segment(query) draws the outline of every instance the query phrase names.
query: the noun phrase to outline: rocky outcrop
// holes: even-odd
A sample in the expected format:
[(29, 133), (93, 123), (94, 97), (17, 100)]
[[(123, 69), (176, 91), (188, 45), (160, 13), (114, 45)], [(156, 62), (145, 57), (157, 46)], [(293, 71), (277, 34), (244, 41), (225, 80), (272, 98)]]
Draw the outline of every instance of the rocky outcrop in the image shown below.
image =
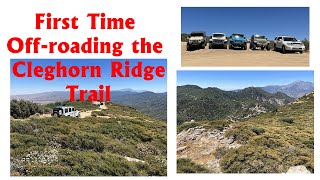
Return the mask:
[(222, 148), (227, 148), (227, 149), (240, 147), (240, 144), (237, 144), (232, 138), (228, 138), (224, 136), (225, 133), (230, 127), (225, 128), (221, 131), (215, 129), (209, 130), (204, 128), (200, 126), (200, 127), (191, 128), (180, 132), (177, 136), (177, 158), (186, 158), (190, 159), (194, 162), (205, 166), (212, 172), (217, 173), (221, 173), (219, 162), (219, 159), (215, 157), (215, 152), (216, 154), (217, 149)]
[(312, 173), (304, 166), (302, 165), (298, 166), (294, 166), (290, 167), (288, 171), (286, 172), (288, 173), (295, 174), (299, 174), (297, 173), (302, 174), (300, 173), (304, 174), (308, 174)]

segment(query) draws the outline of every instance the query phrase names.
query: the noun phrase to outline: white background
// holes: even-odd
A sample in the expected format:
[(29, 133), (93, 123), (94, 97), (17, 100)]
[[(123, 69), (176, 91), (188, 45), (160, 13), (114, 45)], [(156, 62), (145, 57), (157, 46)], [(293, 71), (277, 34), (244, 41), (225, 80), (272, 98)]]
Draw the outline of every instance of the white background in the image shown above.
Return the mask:
[[(23, 38), (32, 37), (41, 37), (43, 42), (50, 41), (83, 41), (86, 37), (97, 36), (100, 40), (107, 41), (124, 41), (126, 45), (122, 48), (124, 52), (121, 58), (127, 59), (138, 58), (164, 58), (168, 59), (167, 77), (168, 81), (168, 177), (158, 177), (162, 179), (213, 179), (217, 178), (232, 179), (268, 179), (272, 178), (299, 179), (303, 178), (314, 179), (319, 179), (320, 175), (319, 164), (320, 166), (319, 147), (320, 130), (318, 121), (320, 113), (318, 95), (320, 86), (319, 82), (320, 74), (320, 42), (320, 30), (319, 26), (320, 12), (320, 0), (67, 0), (13, 0), (7, 1), (1, 0), (0, 9), (1, 16), (0, 37), (0, 50), (1, 54), (0, 67), (0, 112), (1, 116), (0, 133), (0, 175), (1, 179), (10, 179), (10, 119), (9, 115), (10, 109), (10, 58), (115, 58), (108, 54), (48, 54), (44, 51), (38, 54), (12, 54), (8, 51), (6, 46), (8, 39), (15, 36)], [(315, 174), (309, 175), (297, 175), (279, 174), (275, 175), (231, 174), (203, 174), (199, 175), (193, 174), (176, 174), (176, 78), (176, 71), (181, 69), (226, 70), (315, 70)], [(181, 7), (195, 7), (288, 7), (292, 6), (297, 7), (310, 7), (310, 38), (311, 42), (310, 67), (292, 68), (280, 67), (282, 68), (268, 67), (212, 67), (180, 68), (181, 56), (180, 48), (181, 18)], [(105, 12), (107, 17), (119, 17), (126, 18), (131, 17), (136, 20), (136, 28), (133, 30), (89, 30), (89, 22), (86, 17), (87, 13), (100, 13)], [(44, 13), (51, 12), (52, 16), (63, 17), (78, 16), (80, 26), (78, 30), (35, 30), (35, 13)], [(160, 41), (163, 43), (164, 49), (161, 54), (132, 54), (130, 48), (130, 43), (136, 39), (146, 37), (150, 42)], [(21, 179), (18, 177), (11, 177), (11, 179)], [(131, 179), (138, 177), (128, 177)]]

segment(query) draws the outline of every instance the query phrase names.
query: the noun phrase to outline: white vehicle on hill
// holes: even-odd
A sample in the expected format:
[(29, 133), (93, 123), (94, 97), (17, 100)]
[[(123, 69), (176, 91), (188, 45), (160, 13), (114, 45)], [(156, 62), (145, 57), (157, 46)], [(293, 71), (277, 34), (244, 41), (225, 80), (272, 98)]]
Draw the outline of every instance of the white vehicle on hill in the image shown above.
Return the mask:
[(293, 52), (298, 52), (303, 53), (305, 50), (305, 45), (300, 41), (293, 37), (287, 36), (277, 36), (274, 41), (274, 50), (276, 51), (281, 50), (282, 53), (287, 53), (288, 51)]
[(216, 47), (222, 47), (226, 49), (227, 47), (227, 41), (228, 43), (226, 35), (223, 33), (213, 33), (209, 43), (209, 49), (212, 49)]
[(77, 109), (76, 111), (75, 108), (71, 106), (58, 106), (54, 108), (53, 109), (52, 116), (57, 117), (65, 116), (72, 117), (80, 117), (80, 113)]

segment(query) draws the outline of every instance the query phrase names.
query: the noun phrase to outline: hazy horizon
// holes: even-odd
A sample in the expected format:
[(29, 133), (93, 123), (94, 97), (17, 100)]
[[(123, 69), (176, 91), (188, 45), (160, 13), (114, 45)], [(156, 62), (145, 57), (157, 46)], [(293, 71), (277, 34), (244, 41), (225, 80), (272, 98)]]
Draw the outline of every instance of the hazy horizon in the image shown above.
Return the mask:
[[(33, 67), (38, 66), (42, 66), (43, 68), (47, 66), (55, 66), (55, 62), (61, 62), (63, 66), (69, 67), (72, 66), (101, 66), (101, 77), (78, 77), (80, 76), (74, 78), (70, 77), (61, 78), (57, 77), (52, 80), (45, 80), (44, 78), (30, 77), (19, 78), (15, 76), (11, 72), (10, 80), (10, 89), (11, 95), (28, 94), (33, 94), (45, 92), (60, 91), (69, 91), (65, 89), (66, 85), (80, 85), (78, 90), (85, 89), (98, 89), (99, 85), (101, 84), (106, 86), (110, 85), (112, 91), (117, 90), (126, 89), (126, 88), (149, 91), (158, 93), (167, 91), (167, 72), (163, 78), (158, 77), (153, 73), (155, 79), (148, 81), (142, 78), (128, 77), (119, 77), (111, 78), (111, 61), (118, 61), (122, 62), (129, 60), (131, 65), (134, 66), (139, 61), (143, 62), (143, 66), (164, 66), (165, 69), (167, 69), (167, 64), (165, 59), (119, 59), (115, 60), (109, 59), (33, 59), (35, 60), (30, 59), (26, 60), (20, 59), (14, 59), (10, 61), (11, 71), (14, 63), (18, 61), (33, 62)], [(28, 67), (22, 66), (17, 69), (21, 72), (26, 72)]]
[(234, 90), (243, 89), (247, 87), (262, 87), (274, 85), (287, 85), (294, 82), (299, 81), (309, 82), (314, 83), (313, 76), (313, 71), (251, 71), (232, 71), (228, 70), (224, 71), (204, 71), (177, 71), (177, 86), (188, 85), (196, 85), (203, 88), (212, 87), (216, 87), (223, 90), (230, 91)]

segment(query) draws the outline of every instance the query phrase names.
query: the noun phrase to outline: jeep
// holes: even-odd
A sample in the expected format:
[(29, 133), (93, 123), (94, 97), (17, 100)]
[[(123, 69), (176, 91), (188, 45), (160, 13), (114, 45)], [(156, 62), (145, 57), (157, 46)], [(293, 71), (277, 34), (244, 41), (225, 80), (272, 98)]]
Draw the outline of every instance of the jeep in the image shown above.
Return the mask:
[(300, 52), (302, 54), (305, 50), (305, 46), (302, 42), (297, 40), (296, 38), (288, 36), (277, 36), (274, 41), (274, 50), (277, 51), (281, 50), (282, 53), (287, 53), (288, 51), (293, 52)]
[(205, 49), (206, 45), (207, 45), (206, 34), (205, 32), (192, 32), (189, 37), (188, 39), (187, 46), (187, 51), (190, 51), (194, 49)]
[(212, 49), (216, 47), (222, 47), (226, 49), (227, 47), (227, 38), (225, 34), (223, 33), (213, 33), (209, 43), (209, 49)]
[(246, 50), (247, 48), (247, 41), (243, 34), (232, 34), (229, 38), (229, 49), (242, 48), (240, 49)]
[(258, 48), (261, 48), (259, 49), (263, 50), (265, 49), (270, 50), (269, 43), (269, 42), (265, 36), (259, 35), (252, 35), (250, 41), (250, 49), (255, 50)]
[(53, 109), (52, 113), (51, 115), (55, 117), (59, 117), (60, 118), (61, 116), (76, 117), (80, 117), (80, 112), (73, 107), (69, 106), (58, 106), (54, 108)]

